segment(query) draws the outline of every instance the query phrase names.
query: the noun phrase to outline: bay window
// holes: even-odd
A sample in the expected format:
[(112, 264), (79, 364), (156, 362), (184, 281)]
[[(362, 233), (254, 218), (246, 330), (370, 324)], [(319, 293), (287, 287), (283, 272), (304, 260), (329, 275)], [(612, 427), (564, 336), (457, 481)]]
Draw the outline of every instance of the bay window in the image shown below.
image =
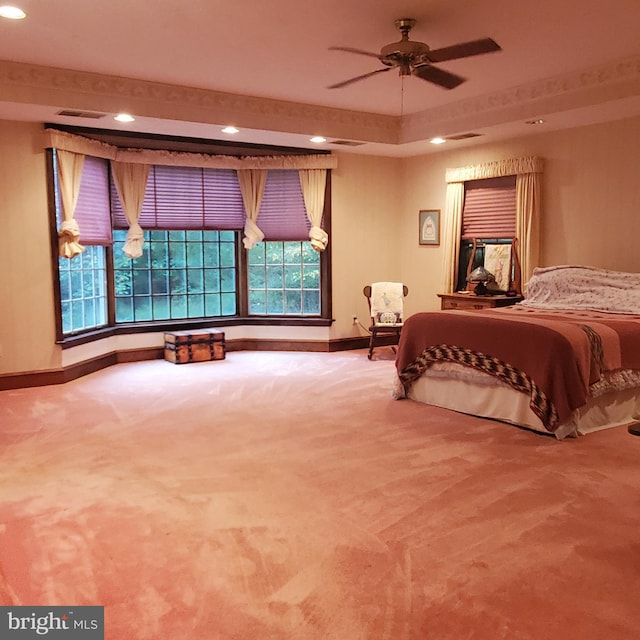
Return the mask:
[[(266, 169), (257, 211), (252, 223), (265, 238), (247, 250), (243, 244), (247, 216), (236, 169), (201, 166), (182, 166), (178, 164), (152, 164), (142, 173), (144, 180), (127, 193), (140, 193), (134, 210), (121, 181), (127, 176), (126, 165), (118, 166), (117, 182), (108, 159), (85, 155), (75, 209), (61, 196), (60, 155), (54, 147), (51, 153), (56, 228), (60, 229), (64, 220), (71, 229), (79, 228), (79, 237), (74, 237), (80, 255), (59, 258), (55, 276), (56, 297), (59, 302), (58, 338), (61, 343), (84, 333), (123, 328), (163, 326), (219, 323), (286, 324), (287, 320), (330, 323), (329, 251), (315, 251), (309, 239), (312, 226), (307, 212), (297, 169)], [(324, 200), (323, 225), (328, 228), (330, 182), (327, 178)]]

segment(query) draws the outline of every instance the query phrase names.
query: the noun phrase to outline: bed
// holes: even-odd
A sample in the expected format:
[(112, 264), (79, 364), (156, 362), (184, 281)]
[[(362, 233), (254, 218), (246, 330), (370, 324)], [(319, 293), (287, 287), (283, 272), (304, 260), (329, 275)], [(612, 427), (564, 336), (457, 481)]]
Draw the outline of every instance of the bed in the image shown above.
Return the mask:
[(562, 439), (636, 421), (640, 415), (640, 274), (612, 271), (586, 266), (565, 265), (535, 269), (527, 286), (524, 301), (509, 307), (469, 311), (454, 310), (418, 313), (406, 318), (398, 347), (394, 393), (396, 399), (407, 398), (477, 416), (496, 419)]

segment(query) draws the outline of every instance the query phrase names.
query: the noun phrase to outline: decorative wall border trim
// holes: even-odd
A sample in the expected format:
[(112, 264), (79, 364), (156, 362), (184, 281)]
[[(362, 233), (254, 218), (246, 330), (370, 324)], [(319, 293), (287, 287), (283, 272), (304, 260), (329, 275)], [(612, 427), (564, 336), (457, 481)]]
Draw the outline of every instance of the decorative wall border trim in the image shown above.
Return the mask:
[(308, 133), (310, 122), (322, 121), (328, 135), (348, 136), (355, 132), (359, 134), (359, 139), (388, 143), (398, 143), (400, 122), (398, 117), (270, 99), (238, 95), (215, 91), (93, 73), (0, 60), (0, 84), (4, 101), (41, 104), (70, 108), (119, 112), (124, 102), (140, 116), (216, 124), (232, 119), (240, 126), (250, 128), (265, 128), (293, 133)]
[(242, 127), (301, 134), (308, 133), (310, 124), (321, 121), (326, 136), (395, 145), (428, 139), (433, 136), (463, 131), (468, 127), (481, 128), (528, 117), (532, 114), (556, 110), (563, 111), (607, 102), (640, 94), (640, 55), (638, 55), (498, 91), (474, 98), (444, 105), (400, 117), (239, 95), (215, 91), (8, 61), (0, 61), (0, 90), (4, 101), (114, 113), (120, 111), (125, 102), (141, 116), (206, 124), (218, 124), (232, 119)]
[(425, 131), (442, 133), (448, 123), (456, 123), (473, 118), (477, 123), (484, 115), (485, 125), (494, 124), (504, 119), (504, 111), (509, 110), (514, 111), (519, 110), (520, 116), (526, 106), (535, 107), (534, 113), (540, 113), (541, 101), (555, 102), (550, 109), (558, 108), (558, 101), (562, 100), (562, 110), (585, 106), (584, 95), (589, 94), (588, 104), (595, 104), (630, 95), (640, 95), (640, 55), (610, 62), (593, 68), (585, 69), (516, 86), (509, 89), (462, 101), (452, 103), (404, 116), (401, 129), (401, 143), (416, 141), (432, 135), (423, 136)]

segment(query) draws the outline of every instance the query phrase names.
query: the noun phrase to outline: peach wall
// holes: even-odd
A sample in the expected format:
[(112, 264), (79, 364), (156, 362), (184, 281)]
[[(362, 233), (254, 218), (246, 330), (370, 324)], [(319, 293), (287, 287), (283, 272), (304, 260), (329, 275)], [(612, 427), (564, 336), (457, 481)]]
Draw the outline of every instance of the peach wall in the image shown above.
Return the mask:
[(60, 350), (55, 344), (55, 326), (54, 322), (50, 243), (46, 189), (46, 164), (41, 142), (41, 128), (35, 124), (0, 121), (0, 219), (2, 243), (0, 254), (0, 372), (23, 372), (58, 368), (60, 364)]
[[(636, 249), (640, 228), (640, 180), (636, 179), (640, 162), (640, 117), (627, 120), (558, 132), (541, 133), (510, 141), (458, 150), (449, 149), (421, 157), (398, 159), (339, 153), (339, 168), (332, 173), (333, 326), (327, 329), (298, 327), (256, 328), (233, 328), (233, 336), (324, 341), (363, 335), (352, 323), (354, 313), (366, 324), (367, 310), (361, 287), (377, 279), (403, 280), (411, 289), (406, 302), (406, 314), (438, 308), (442, 274), (442, 247), (427, 247), (418, 245), (418, 213), (420, 209), (444, 209), (446, 168), (529, 155), (544, 157), (542, 264), (583, 263), (619, 270), (640, 271), (640, 256)], [(0, 253), (0, 374), (54, 369), (120, 348), (160, 345), (160, 334), (144, 338), (109, 339), (62, 352), (54, 343), (55, 339), (44, 153), (40, 147), (40, 125), (0, 121), (0, 217), (4, 247)]]
[(403, 219), (400, 164), (396, 159), (348, 154), (340, 154), (337, 169), (332, 172), (332, 215), (333, 315), (335, 322), (331, 330), (331, 338), (337, 338), (363, 335), (362, 331), (353, 326), (353, 316), (357, 315), (361, 322), (368, 326), (369, 317), (367, 303), (362, 291), (365, 285), (374, 281), (398, 281), (402, 279), (397, 241), (401, 236), (398, 232)]
[(444, 150), (435, 154), (402, 160), (402, 180), (405, 206), (399, 257), (401, 273), (411, 289), (407, 304), (411, 310), (440, 308), (437, 294), (441, 289), (442, 249), (417, 246), (417, 215), (420, 208), (444, 208), (445, 196), (444, 178), (446, 169), (510, 158), (534, 155), (542, 157), (545, 163), (542, 193), (541, 265), (564, 264), (586, 264), (616, 270), (640, 272), (640, 253), (637, 248), (640, 231), (640, 117), (562, 131), (536, 134), (517, 139), (459, 150)]

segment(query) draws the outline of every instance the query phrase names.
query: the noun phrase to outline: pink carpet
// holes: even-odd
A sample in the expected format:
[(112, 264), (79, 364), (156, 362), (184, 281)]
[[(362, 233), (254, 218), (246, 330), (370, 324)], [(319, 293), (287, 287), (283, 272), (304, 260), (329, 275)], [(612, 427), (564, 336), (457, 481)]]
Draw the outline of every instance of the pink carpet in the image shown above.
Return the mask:
[(0, 605), (105, 605), (106, 639), (175, 640), (636, 640), (640, 635), (640, 440), (621, 427), (562, 442), (506, 425), (391, 398), (394, 367), (390, 349), (382, 349), (378, 360), (368, 362), (365, 351), (334, 353), (231, 352), (224, 361), (184, 365), (155, 361), (118, 365), (65, 385), (0, 392)]

